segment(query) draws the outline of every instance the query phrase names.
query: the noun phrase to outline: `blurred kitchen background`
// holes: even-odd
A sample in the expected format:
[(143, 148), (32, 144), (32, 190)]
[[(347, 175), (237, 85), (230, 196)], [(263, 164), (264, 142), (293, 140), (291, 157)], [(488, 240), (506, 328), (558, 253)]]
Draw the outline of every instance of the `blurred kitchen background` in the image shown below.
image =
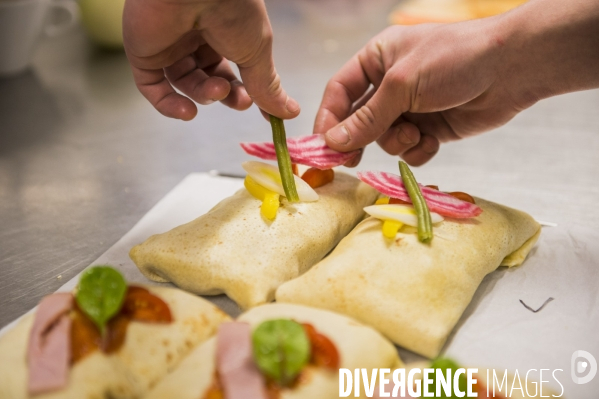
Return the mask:
[[(241, 141), (269, 141), (271, 128), (254, 107), (245, 112), (235, 112), (221, 105), (200, 106), (198, 115), (191, 123), (168, 119), (157, 113), (135, 88), (120, 37), (122, 0), (78, 0), (79, 12), (65, 7), (49, 12), (50, 32), (39, 32), (29, 69), (0, 78), (0, 327), (34, 306), (42, 296), (51, 293), (108, 249), (187, 174), (215, 170), (231, 174), (242, 174), (240, 163), (248, 158), (237, 145)], [(473, 139), (444, 145), (432, 162), (414, 170), (420, 181), (487, 197), (531, 212), (537, 218), (559, 223), (570, 220), (584, 220), (597, 227), (599, 213), (586, 211), (597, 207), (597, 185), (599, 142), (599, 92), (595, 90), (562, 96), (540, 102), (504, 127)], [(513, 0), (266, 0), (275, 35), (274, 57), (285, 88), (302, 106), (301, 116), (286, 123), (289, 136), (308, 135), (327, 80), (372, 37), (391, 23), (450, 22), (492, 15), (523, 3)], [(395, 160), (373, 145), (367, 149), (359, 169), (379, 169), (397, 173)], [(0, 11), (10, 3), (39, 1), (35, 0), (0, 0)], [(0, 26), (3, 43), (10, 42)]]

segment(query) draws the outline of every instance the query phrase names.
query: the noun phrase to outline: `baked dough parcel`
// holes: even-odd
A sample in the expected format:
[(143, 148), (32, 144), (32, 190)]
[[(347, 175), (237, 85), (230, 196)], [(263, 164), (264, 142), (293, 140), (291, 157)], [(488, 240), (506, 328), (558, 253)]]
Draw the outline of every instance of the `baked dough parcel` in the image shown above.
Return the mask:
[(213, 295), (225, 293), (244, 309), (272, 301), (275, 289), (284, 282), (299, 276), (323, 258), (358, 222), (364, 215), (363, 207), (373, 203), (377, 196), (376, 191), (356, 178), (343, 173), (337, 173), (332, 182), (316, 189), (319, 197), (318, 201), (289, 204), (284, 198), (275, 220), (270, 223), (260, 215), (261, 202), (250, 194), (245, 188), (221, 202), (203, 216), (163, 234), (154, 235), (130, 251), (130, 256), (143, 274), (151, 280), (165, 282), (169, 281), (186, 290), (200, 295)]
[[(290, 319), (299, 323), (310, 323), (317, 331), (330, 339), (339, 353), (339, 367), (353, 370), (357, 368), (366, 369), (369, 377), (373, 368), (395, 368), (403, 366), (394, 346), (380, 334), (372, 328), (361, 324), (348, 317), (323, 310), (311, 308), (299, 305), (274, 303), (256, 307), (241, 315), (237, 321), (250, 323), (252, 330), (265, 321), (276, 319)], [(217, 343), (215, 338), (211, 338), (192, 352), (176, 369), (159, 383), (145, 399), (160, 399), (168, 397), (175, 397), (179, 399), (205, 399), (210, 388), (214, 383), (216, 371)], [(309, 366), (303, 370), (298, 382), (289, 388), (282, 388), (278, 392), (280, 399), (327, 399), (338, 397), (339, 387), (339, 371), (313, 366)]]
[(431, 358), (437, 356), (451, 331), (468, 305), (483, 278), (500, 266), (517, 266), (523, 262), (540, 234), (540, 227), (532, 217), (523, 212), (477, 198), (476, 203), (483, 211), (478, 217), (469, 219), (446, 219), (434, 227), (435, 237), (429, 245), (419, 242), (413, 227), (404, 226), (392, 241), (381, 235), (381, 221), (371, 217), (360, 223), (335, 249), (329, 256), (302, 276), (279, 287), (276, 293), (276, 300), (323, 308), (348, 315), (377, 329), (395, 343), (417, 353)]
[(177, 289), (162, 287), (147, 287), (149, 291), (161, 299), (168, 305), (173, 321), (168, 324), (156, 324), (132, 321), (128, 324), (124, 343), (117, 352), (108, 355), (97, 349), (70, 366), (66, 387), (49, 392), (32, 395), (28, 392), (28, 380), (30, 371), (28, 367), (28, 342), (36, 314), (32, 313), (23, 317), (16, 326), (0, 339), (0, 399), (23, 399), (27, 398), (44, 399), (92, 399), (101, 398), (122, 399), (141, 398), (144, 393), (177, 365), (181, 359), (195, 347), (213, 335), (221, 322), (229, 320), (229, 317), (208, 301)]

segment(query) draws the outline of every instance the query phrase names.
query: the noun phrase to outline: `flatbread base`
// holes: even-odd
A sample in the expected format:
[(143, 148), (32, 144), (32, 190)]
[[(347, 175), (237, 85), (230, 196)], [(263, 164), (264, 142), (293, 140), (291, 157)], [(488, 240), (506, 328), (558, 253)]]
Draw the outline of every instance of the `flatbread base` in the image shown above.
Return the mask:
[[(226, 314), (209, 302), (203, 299), (176, 289), (164, 287), (146, 287), (153, 293), (158, 296), (168, 304), (174, 321), (169, 324), (158, 324), (135, 322), (129, 324), (124, 344), (117, 352), (108, 356), (96, 351), (77, 362), (70, 370), (68, 384), (65, 389), (47, 394), (35, 395), (34, 399), (130, 399), (139, 398), (178, 364), (183, 357), (199, 344), (215, 334), (219, 324), (230, 319)], [(28, 367), (26, 358), (27, 346), (34, 315), (29, 313), (16, 326), (0, 339), (0, 399), (30, 399), (27, 390)]]

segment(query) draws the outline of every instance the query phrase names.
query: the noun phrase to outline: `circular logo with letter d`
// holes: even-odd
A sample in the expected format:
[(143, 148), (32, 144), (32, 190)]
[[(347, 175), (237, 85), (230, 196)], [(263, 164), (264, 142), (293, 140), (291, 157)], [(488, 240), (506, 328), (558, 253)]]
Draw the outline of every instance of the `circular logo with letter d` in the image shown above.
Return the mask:
[(582, 350), (578, 350), (572, 354), (571, 363), (571, 376), (574, 383), (579, 384), (585, 384), (591, 381), (595, 376), (597, 372), (597, 362), (593, 355), (586, 351)]

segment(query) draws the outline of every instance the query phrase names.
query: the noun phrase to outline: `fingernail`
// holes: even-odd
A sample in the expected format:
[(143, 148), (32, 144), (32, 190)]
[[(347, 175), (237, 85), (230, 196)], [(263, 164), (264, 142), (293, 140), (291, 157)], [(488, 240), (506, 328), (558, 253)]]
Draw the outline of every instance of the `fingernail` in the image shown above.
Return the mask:
[(217, 100), (211, 99), (210, 99), (206, 101), (204, 105), (209, 105), (215, 102)]
[(412, 140), (406, 132), (407, 131), (403, 130), (399, 125), (397, 128), (398, 131), (397, 136), (398, 141), (403, 144), (412, 144), (416, 143)]
[(348, 132), (347, 128), (343, 125), (338, 128), (335, 128), (327, 132), (326, 135), (333, 141), (339, 144), (347, 144), (350, 140), (349, 132)]
[(288, 112), (293, 114), (298, 112), (299, 108), (300, 108), (298, 103), (293, 99), (289, 97), (287, 97), (287, 101), (286, 102), (285, 107)]
[(427, 140), (423, 143), (422, 148), (422, 149), (425, 153), (429, 154), (433, 154), (437, 152), (438, 151), (438, 147), (430, 142), (431, 141)]

